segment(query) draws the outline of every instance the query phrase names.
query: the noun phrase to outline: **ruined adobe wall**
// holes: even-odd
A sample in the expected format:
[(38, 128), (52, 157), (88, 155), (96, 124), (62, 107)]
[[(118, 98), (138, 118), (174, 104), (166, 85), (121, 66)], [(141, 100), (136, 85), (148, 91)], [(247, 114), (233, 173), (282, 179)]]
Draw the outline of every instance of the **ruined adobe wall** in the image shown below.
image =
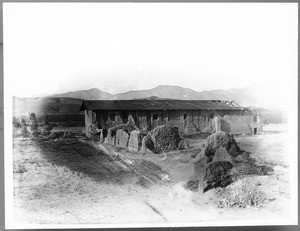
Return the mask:
[(212, 121), (215, 116), (220, 116), (222, 117), (227, 114), (240, 114), (241, 112), (228, 111), (216, 110), (202, 110), (196, 111), (190, 110), (181, 110), (179, 111), (170, 111), (169, 113), (168, 120), (166, 124), (170, 126), (178, 127), (180, 131), (181, 134), (189, 135), (197, 133), (212, 133), (214, 129), (213, 125), (213, 121)]
[[(215, 129), (213, 118), (216, 116), (222, 117), (221, 130), (226, 132), (230, 132), (236, 134), (251, 133), (251, 128), (259, 126), (253, 123), (253, 116), (249, 113), (240, 111), (216, 110), (201, 110), (197, 111), (193, 110), (176, 110), (171, 111), (129, 111), (129, 115), (133, 117), (135, 123), (142, 133), (146, 133), (161, 125), (166, 125), (179, 128), (180, 134), (189, 135), (197, 133), (213, 133)], [(121, 111), (94, 111), (99, 128), (108, 130), (108, 129), (117, 125), (126, 123), (122, 119), (122, 115)], [(90, 124), (92, 120), (88, 117), (86, 120), (86, 124)], [(158, 118), (154, 120), (154, 114)], [(259, 124), (259, 120), (258, 118), (257, 124)], [(114, 119), (112, 121), (112, 114)]]
[(184, 134), (187, 135), (192, 134), (203, 131), (203, 133), (205, 129), (208, 125), (209, 121), (207, 113), (203, 111), (170, 111), (169, 114), (168, 118), (167, 125), (174, 127), (178, 127), (180, 134)]
[(259, 116), (256, 121), (253, 120), (254, 116), (250, 113), (243, 113), (243, 115), (225, 115), (223, 118), (222, 124), (221, 126), (221, 130), (225, 132), (229, 132), (233, 134), (254, 134), (254, 129), (256, 128), (257, 132), (261, 130), (261, 122)]
[(113, 127), (120, 124), (123, 124), (123, 121), (121, 117), (121, 112), (119, 111), (96, 111), (96, 118), (98, 125), (99, 128), (108, 129), (111, 127)]
[(148, 111), (136, 111), (131, 113), (136, 124), (142, 131), (150, 131), (151, 129), (151, 113)]
[[(120, 111), (98, 111), (96, 112), (97, 116), (97, 120), (99, 127), (99, 128), (108, 129), (117, 125), (126, 123), (126, 121), (122, 119), (122, 112)], [(133, 116), (134, 121), (139, 128), (143, 131), (150, 131), (153, 126), (151, 126), (151, 119), (152, 113), (149, 111), (129, 111), (129, 115)], [(114, 115), (114, 120), (111, 119), (112, 115)]]
[(223, 131), (227, 132), (229, 129), (231, 133), (236, 134), (242, 134), (246, 133), (247, 134), (251, 133), (251, 128), (248, 126), (252, 123), (251, 122), (252, 117), (249, 115), (230, 115), (232, 116), (227, 115), (223, 117), (223, 120), (226, 122), (222, 124), (224, 126), (221, 126)]
[(91, 110), (85, 110), (85, 135), (89, 138), (91, 138), (91, 134), (90, 131), (91, 127), (96, 121), (96, 113)]

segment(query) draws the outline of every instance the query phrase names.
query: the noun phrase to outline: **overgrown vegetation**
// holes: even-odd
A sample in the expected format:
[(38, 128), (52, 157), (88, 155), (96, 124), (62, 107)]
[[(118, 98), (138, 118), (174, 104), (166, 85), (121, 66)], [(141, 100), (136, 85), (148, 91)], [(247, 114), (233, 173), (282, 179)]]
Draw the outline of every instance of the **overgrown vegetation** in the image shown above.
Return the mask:
[(28, 128), (27, 130), (28, 125), (25, 119), (23, 117), (21, 120), (20, 126), (21, 124), (21, 136), (26, 137), (24, 138), (28, 138), (30, 133), (29, 134)]
[(29, 115), (29, 126), (33, 137), (35, 137), (39, 136), (41, 132), (40, 131), (39, 124), (38, 126), (37, 118), (35, 113), (31, 112)]
[(44, 136), (49, 136), (51, 132), (52, 128), (53, 130), (53, 125), (50, 124), (49, 121), (47, 114), (43, 119), (42, 123), (41, 124), (41, 134)]
[(27, 118), (26, 117), (22, 117), (21, 119), (14, 117), (13, 118), (13, 126), (16, 133), (17, 131), (17, 136), (20, 136), (26, 138), (30, 137), (34, 138), (39, 137), (48, 137), (51, 133), (52, 130), (54, 126), (49, 122), (49, 119), (47, 115), (44, 116), (41, 123), (38, 122), (38, 118), (34, 112), (31, 112)]

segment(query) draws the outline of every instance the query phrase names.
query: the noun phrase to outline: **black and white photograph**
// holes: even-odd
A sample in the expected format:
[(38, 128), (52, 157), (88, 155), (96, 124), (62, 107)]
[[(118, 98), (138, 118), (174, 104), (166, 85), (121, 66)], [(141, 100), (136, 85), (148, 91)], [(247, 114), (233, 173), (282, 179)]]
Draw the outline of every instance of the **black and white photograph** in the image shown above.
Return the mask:
[(7, 229), (155, 227), (192, 227), (298, 225), (298, 3), (161, 3), (123, 2), (65, 3), (17, 2), (3, 4), (4, 115), (5, 225)]

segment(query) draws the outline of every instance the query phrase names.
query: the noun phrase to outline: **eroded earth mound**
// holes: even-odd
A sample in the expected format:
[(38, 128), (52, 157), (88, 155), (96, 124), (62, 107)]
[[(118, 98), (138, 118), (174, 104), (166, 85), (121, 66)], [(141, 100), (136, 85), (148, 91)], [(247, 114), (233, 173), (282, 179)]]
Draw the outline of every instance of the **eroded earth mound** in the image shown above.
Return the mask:
[(193, 161), (197, 180), (193, 183), (188, 181), (187, 186), (190, 189), (189, 185), (193, 185), (193, 191), (195, 187), (195, 182), (198, 182), (198, 190), (204, 192), (215, 187), (224, 187), (231, 183), (241, 175), (248, 175), (252, 174), (263, 175), (269, 174), (273, 170), (272, 167), (264, 165), (257, 165), (252, 157), (251, 159), (249, 153), (240, 149), (232, 134), (220, 131), (208, 137), (204, 146), (200, 153), (194, 157)]
[(157, 127), (151, 131), (150, 135), (156, 147), (156, 149), (169, 150), (177, 150), (179, 142), (181, 141), (181, 139), (178, 128), (176, 127), (171, 127), (163, 125)]
[(171, 127), (166, 125), (162, 125), (157, 127), (150, 132), (145, 136), (143, 137), (142, 142), (142, 146), (141, 151), (142, 153), (146, 151), (147, 149), (154, 153), (160, 153), (164, 151), (175, 150), (181, 150), (190, 148), (188, 143), (185, 139), (180, 136), (179, 129), (176, 127)]

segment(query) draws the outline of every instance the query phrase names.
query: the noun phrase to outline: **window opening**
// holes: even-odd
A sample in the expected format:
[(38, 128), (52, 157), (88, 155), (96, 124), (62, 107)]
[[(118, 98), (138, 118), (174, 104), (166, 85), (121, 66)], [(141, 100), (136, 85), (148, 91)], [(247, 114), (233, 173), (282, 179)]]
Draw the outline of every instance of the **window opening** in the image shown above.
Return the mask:
[(187, 118), (187, 114), (185, 112), (184, 116), (184, 120), (188, 119)]

